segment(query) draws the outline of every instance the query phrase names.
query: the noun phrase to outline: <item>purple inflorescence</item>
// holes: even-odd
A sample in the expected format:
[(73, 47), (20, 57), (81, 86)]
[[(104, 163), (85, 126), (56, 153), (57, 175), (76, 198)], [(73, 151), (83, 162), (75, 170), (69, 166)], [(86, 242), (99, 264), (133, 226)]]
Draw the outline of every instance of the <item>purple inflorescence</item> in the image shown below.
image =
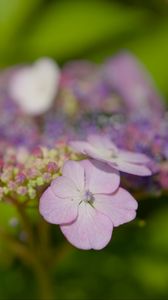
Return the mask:
[(162, 97), (157, 90), (149, 75), (136, 59), (127, 53), (120, 53), (99, 66), (88, 61), (77, 61), (66, 64), (61, 71), (58, 91), (54, 102), (48, 111), (38, 116), (28, 115), (19, 108), (17, 101), (13, 101), (8, 89), (10, 78), (16, 74), (19, 68), (9, 69), (0, 74), (0, 167), (1, 171), (0, 176), (0, 198), (14, 191), (21, 199), (28, 196), (33, 199), (37, 196), (39, 187), (44, 187), (51, 182), (55, 173), (58, 177), (60, 168), (69, 157), (76, 157), (72, 150), (68, 147), (69, 140), (85, 140), (89, 134), (103, 134), (108, 136), (119, 148), (146, 154), (152, 159), (151, 167), (155, 175), (150, 178), (136, 178), (126, 174), (122, 184), (138, 190), (145, 186), (148, 191), (153, 192), (157, 189), (168, 190), (168, 113), (166, 113)]

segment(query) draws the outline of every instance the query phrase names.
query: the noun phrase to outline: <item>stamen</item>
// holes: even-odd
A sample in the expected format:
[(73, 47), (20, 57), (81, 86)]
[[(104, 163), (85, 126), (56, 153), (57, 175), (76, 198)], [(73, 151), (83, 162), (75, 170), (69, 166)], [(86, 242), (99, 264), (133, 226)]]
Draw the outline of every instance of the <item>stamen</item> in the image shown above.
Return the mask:
[(86, 190), (83, 195), (82, 197), (82, 201), (92, 204), (94, 201), (95, 200), (93, 194), (88, 190)]

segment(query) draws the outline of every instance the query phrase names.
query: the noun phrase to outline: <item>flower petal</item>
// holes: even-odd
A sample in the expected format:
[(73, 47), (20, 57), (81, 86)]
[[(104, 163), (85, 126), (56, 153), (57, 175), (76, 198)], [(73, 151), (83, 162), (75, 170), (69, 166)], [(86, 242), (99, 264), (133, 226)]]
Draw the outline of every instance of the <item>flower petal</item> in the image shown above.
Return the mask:
[(118, 151), (117, 148), (107, 136), (105, 135), (92, 134), (88, 136), (88, 139), (87, 137), (89, 143), (96, 148), (100, 149), (104, 149), (104, 147), (107, 151), (109, 149), (111, 150)]
[[(108, 159), (104, 156), (99, 153), (98, 152), (98, 151), (90, 149), (87, 149), (86, 152), (87, 155), (92, 158), (99, 161), (103, 162), (107, 164), (113, 168), (120, 171), (131, 174), (136, 175), (144, 176), (148, 176), (152, 175), (152, 173), (150, 169), (146, 166), (140, 163), (140, 164), (132, 162), (125, 161), (125, 156), (123, 159), (122, 156), (120, 156), (118, 158), (114, 158)], [(136, 159), (135, 156), (134, 159)]]
[[(99, 149), (95, 147), (96, 148), (92, 147), (88, 147), (86, 148), (85, 149), (85, 155), (89, 156), (91, 158), (104, 162), (109, 162), (109, 159), (105, 157), (107, 157), (107, 152), (105, 148), (101, 149), (99, 147)], [(103, 151), (100, 151), (101, 150)]]
[(120, 150), (119, 151), (119, 155), (121, 159), (126, 161), (129, 162), (135, 163), (142, 164), (148, 163), (150, 160), (150, 158), (146, 155), (142, 153), (135, 153), (130, 151)]
[[(145, 164), (150, 162), (150, 159), (144, 154), (140, 153), (136, 153), (128, 151), (120, 150), (115, 146), (107, 136), (95, 135), (94, 134), (88, 136), (88, 141), (90, 142), (75, 142), (71, 143), (74, 144), (76, 150), (88, 156), (93, 159), (106, 163), (113, 168), (130, 174), (144, 176), (148, 176), (153, 175), (151, 171)], [(114, 157), (110, 155), (112, 149), (114, 152)]]
[(108, 164), (123, 172), (135, 175), (144, 176), (148, 176), (152, 175), (152, 173), (150, 169), (147, 166), (124, 161), (125, 160), (116, 159), (113, 164), (112, 160), (111, 163)]
[(84, 160), (80, 162), (83, 167), (84, 167), (85, 171), (86, 185), (86, 189), (87, 189), (94, 194), (101, 193), (109, 194), (114, 192), (115, 191), (116, 191), (119, 186), (120, 182), (120, 176), (118, 171), (101, 162), (94, 160)]
[(51, 183), (51, 188), (53, 193), (58, 197), (65, 198), (69, 198), (74, 199), (78, 198), (79, 194), (77, 188), (72, 180), (64, 176), (61, 176), (57, 178)]
[(74, 201), (70, 199), (61, 198), (57, 197), (52, 191), (50, 186), (43, 194), (40, 200), (40, 204), (39, 209), (41, 214), (44, 218), (44, 219), (50, 223), (56, 224), (67, 223), (74, 221), (76, 219), (78, 212), (78, 204)]
[(107, 155), (109, 150), (101, 145), (101, 148), (99, 144), (99, 146), (93, 145), (90, 143), (82, 141), (74, 141), (70, 142), (70, 146), (74, 149), (73, 150), (80, 153), (91, 157), (92, 158), (98, 159), (98, 160), (102, 158), (102, 159), (106, 158)]
[(73, 181), (77, 188), (77, 189), (82, 190), (84, 189), (84, 169), (79, 162), (73, 161), (68, 161), (64, 163), (63, 170), (62, 169), (63, 176), (67, 177)]
[(115, 194), (111, 195), (96, 195), (94, 205), (96, 209), (102, 213), (103, 213), (111, 219), (114, 226), (118, 226), (122, 224), (130, 221), (134, 219), (136, 215), (136, 210), (138, 206), (137, 202), (127, 191), (122, 188), (119, 188)]
[(68, 240), (71, 243), (78, 248), (87, 250), (88, 249), (94, 249), (99, 250), (105, 247), (111, 239), (113, 227), (111, 220), (106, 216), (97, 211), (90, 205), (85, 203), (81, 203), (79, 207), (78, 217), (73, 223), (69, 224), (61, 225), (61, 230)]

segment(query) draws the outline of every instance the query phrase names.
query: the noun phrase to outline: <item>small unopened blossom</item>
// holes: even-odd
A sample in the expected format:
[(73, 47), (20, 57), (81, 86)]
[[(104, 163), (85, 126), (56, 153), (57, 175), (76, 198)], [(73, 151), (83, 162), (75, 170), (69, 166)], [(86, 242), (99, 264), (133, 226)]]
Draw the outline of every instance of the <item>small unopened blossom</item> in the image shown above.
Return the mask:
[(18, 194), (23, 196), (27, 194), (27, 187), (23, 186), (19, 186), (17, 190), (17, 192)]
[(46, 58), (42, 58), (35, 62), (32, 66), (28, 66), (17, 71), (13, 76), (10, 83), (9, 89), (10, 95), (18, 104), (25, 113), (32, 115), (38, 115), (43, 113), (50, 109), (53, 103), (55, 97), (57, 93), (59, 84), (60, 72), (58, 66), (52, 59)]
[(11, 191), (16, 190), (17, 186), (16, 182), (12, 181), (9, 181), (8, 184), (8, 186)]
[(43, 180), (47, 182), (48, 180), (49, 182), (52, 178), (52, 175), (50, 173), (46, 172), (42, 175)]
[(17, 184), (21, 184), (25, 182), (26, 178), (25, 174), (21, 172), (17, 174), (15, 178)]
[(119, 187), (120, 181), (119, 172), (100, 162), (92, 160), (84, 160), (79, 162), (73, 161), (68, 161), (63, 165), (62, 175), (54, 180), (51, 184), (49, 188), (45, 191), (40, 200), (40, 214), (50, 223), (55, 224), (59, 224), (63, 233), (69, 241), (71, 243), (78, 248), (85, 249), (101, 249), (106, 246), (111, 239), (113, 228), (134, 219), (136, 215), (137, 203), (135, 199), (125, 190)]
[(151, 170), (147, 167), (147, 163), (151, 160), (144, 154), (140, 153), (136, 153), (124, 150), (120, 150), (110, 139), (109, 137), (95, 134), (96, 135), (89, 135), (87, 141), (74, 141), (70, 143), (71, 147), (75, 150), (94, 159), (101, 161), (118, 170), (131, 174), (143, 176), (148, 176), (152, 174)]
[(58, 168), (57, 164), (54, 162), (49, 162), (47, 166), (47, 171), (52, 172), (56, 172), (56, 171)]
[(35, 198), (37, 194), (37, 190), (31, 187), (29, 187), (28, 190), (28, 195), (30, 199), (34, 199)]

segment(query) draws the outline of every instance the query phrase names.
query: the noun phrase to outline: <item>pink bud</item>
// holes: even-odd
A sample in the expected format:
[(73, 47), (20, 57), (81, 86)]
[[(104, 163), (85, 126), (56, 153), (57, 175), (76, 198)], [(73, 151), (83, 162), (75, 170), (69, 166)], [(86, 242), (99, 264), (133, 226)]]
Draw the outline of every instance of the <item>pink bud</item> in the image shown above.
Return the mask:
[(54, 162), (49, 162), (47, 165), (47, 171), (51, 173), (53, 173), (57, 171), (58, 169), (58, 165)]

